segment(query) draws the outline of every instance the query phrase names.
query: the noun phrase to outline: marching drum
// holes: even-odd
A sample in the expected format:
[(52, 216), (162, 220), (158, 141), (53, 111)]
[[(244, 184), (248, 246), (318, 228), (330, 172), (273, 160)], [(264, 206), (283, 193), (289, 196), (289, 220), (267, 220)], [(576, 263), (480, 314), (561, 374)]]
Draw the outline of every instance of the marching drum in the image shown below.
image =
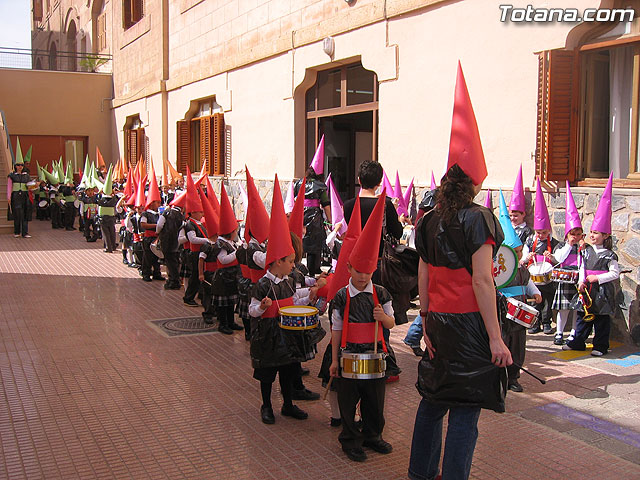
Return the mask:
[(535, 324), (535, 322), (538, 316), (538, 312), (534, 307), (513, 298), (507, 298), (507, 312), (506, 317), (511, 320), (523, 326), (528, 328)]
[(41, 208), (45, 208), (49, 205), (48, 204), (47, 200), (41, 200), (38, 204), (39, 207)]
[(553, 268), (551, 264), (546, 262), (541, 263), (536, 263), (529, 266), (528, 270), (530, 274), (532, 282), (537, 285), (545, 285), (551, 283), (551, 275)]
[(77, 208), (79, 208), (81, 203), (79, 199), (75, 199), (74, 202), (74, 206)]
[(560, 283), (577, 284), (579, 279), (579, 271), (572, 269), (556, 268), (552, 270), (551, 276), (551, 280)]
[(358, 379), (374, 379), (385, 377), (386, 363), (384, 352), (376, 353), (371, 351), (363, 353), (352, 353), (343, 351), (340, 358), (341, 376), (345, 378)]
[(319, 323), (318, 309), (312, 306), (306, 306), (302, 305), (298, 306), (287, 306), (279, 308), (280, 318), (280, 328), (287, 330), (310, 330), (318, 327)]
[(501, 245), (499, 248), (495, 258), (493, 261), (493, 276), (497, 288), (502, 288), (508, 285), (512, 281), (516, 274), (518, 265), (518, 258), (514, 249), (505, 245)]
[(165, 258), (159, 244), (159, 240), (157, 238), (155, 241), (150, 244), (150, 249), (152, 253), (160, 259), (161, 259)]

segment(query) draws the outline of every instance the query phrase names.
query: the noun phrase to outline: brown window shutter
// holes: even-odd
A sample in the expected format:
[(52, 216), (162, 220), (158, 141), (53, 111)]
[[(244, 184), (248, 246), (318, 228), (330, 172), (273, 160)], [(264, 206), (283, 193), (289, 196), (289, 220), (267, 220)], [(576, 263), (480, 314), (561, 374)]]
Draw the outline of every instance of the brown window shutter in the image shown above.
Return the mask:
[(210, 174), (215, 175), (225, 175), (224, 148), (224, 115), (221, 113), (217, 113), (212, 116), (213, 121), (212, 130), (212, 164), (210, 168)]
[(177, 121), (177, 167), (178, 172), (185, 174), (187, 173), (187, 165), (189, 164), (190, 154), (190, 121), (180, 120), (182, 121)]
[(132, 0), (131, 12), (132, 24), (137, 22), (142, 18), (143, 14), (143, 0)]
[(43, 17), (43, 5), (42, 0), (34, 0), (33, 3), (33, 18), (35, 22), (38, 22), (42, 21)]
[(132, 167), (136, 166), (138, 159), (138, 149), (137, 130), (125, 130), (125, 138), (127, 149), (126, 156), (128, 161)]
[(144, 128), (136, 128), (137, 134), (137, 156), (143, 159), (146, 167), (148, 163), (148, 154), (146, 146), (146, 137)]
[(131, 24), (131, 0), (124, 0), (123, 3), (122, 22), (124, 30), (125, 29), (129, 28)]
[(538, 104), (536, 154), (536, 171), (545, 180), (552, 181), (575, 180), (576, 172), (577, 140), (577, 111), (579, 87), (578, 82), (579, 78), (577, 56), (575, 52), (570, 50), (553, 50), (539, 53)]
[(212, 123), (212, 117), (208, 116), (200, 118), (200, 169), (207, 161), (207, 171), (210, 175), (211, 171), (212, 151), (212, 137), (211, 133)]

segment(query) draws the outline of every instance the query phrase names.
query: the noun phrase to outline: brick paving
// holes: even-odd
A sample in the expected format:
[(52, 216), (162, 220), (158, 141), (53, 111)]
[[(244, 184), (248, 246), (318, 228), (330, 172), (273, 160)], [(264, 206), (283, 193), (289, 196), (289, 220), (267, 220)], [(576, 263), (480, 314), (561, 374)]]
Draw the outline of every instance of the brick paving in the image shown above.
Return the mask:
[[(419, 399), (415, 389), (417, 359), (402, 342), (407, 326), (394, 328), (391, 339), (403, 371), (400, 381), (387, 387), (385, 438), (394, 445), (394, 452), (387, 456), (371, 453), (366, 464), (354, 464), (345, 458), (337, 441), (338, 429), (330, 428), (328, 402), (297, 402), (309, 412), (309, 420), (299, 421), (279, 416), (280, 397), (274, 392), (275, 426), (262, 425), (259, 416), (260, 395), (257, 382), (252, 378), (247, 345), (241, 332), (230, 337), (216, 333), (168, 338), (149, 323), (153, 320), (199, 315), (200, 309), (183, 307), (180, 291), (164, 291), (161, 282), (143, 283), (135, 271), (121, 264), (121, 255), (103, 253), (100, 244), (87, 244), (78, 232), (51, 230), (48, 223), (32, 222), (30, 240), (0, 235), (0, 478), (15, 479), (93, 478), (208, 479), (405, 479), (414, 417)], [(588, 357), (567, 361), (549, 356), (558, 350), (549, 336), (530, 336), (527, 366), (548, 379), (546, 386), (523, 374), (524, 394), (509, 394), (506, 414), (483, 412), (471, 479), (640, 479), (640, 449), (628, 442), (554, 414), (550, 405), (559, 404), (566, 410), (582, 412), (624, 429), (631, 436), (640, 432), (640, 366), (621, 366), (607, 361), (637, 352), (631, 347), (619, 347), (603, 359)], [(311, 390), (320, 391), (317, 359), (306, 364), (312, 372), (304, 381)]]

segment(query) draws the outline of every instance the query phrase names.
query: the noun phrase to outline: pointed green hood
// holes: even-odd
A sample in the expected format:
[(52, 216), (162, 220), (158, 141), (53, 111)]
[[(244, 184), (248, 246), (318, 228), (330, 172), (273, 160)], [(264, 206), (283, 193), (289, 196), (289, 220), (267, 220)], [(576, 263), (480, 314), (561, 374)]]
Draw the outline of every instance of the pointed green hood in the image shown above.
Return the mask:
[(15, 160), (15, 164), (24, 164), (24, 160), (18, 136), (17, 138), (16, 136), (16, 149)]
[(111, 196), (112, 194), (112, 185), (113, 165), (110, 165), (109, 168), (102, 191), (103, 191), (104, 195)]
[(65, 178), (64, 180), (65, 184), (73, 183), (73, 174), (72, 170), (71, 163), (72, 162), (68, 161), (67, 162), (65, 173)]
[(46, 178), (43, 172), (42, 173), (42, 169), (37, 161), (36, 160), (37, 173), (38, 177), (38, 181), (46, 181)]
[(29, 163), (31, 161), (32, 151), (32, 145), (31, 145), (28, 150), (25, 156), (24, 157), (24, 161), (25, 163)]
[(56, 173), (55, 166), (54, 164), (53, 173), (48, 172), (46, 169), (41, 167), (41, 171), (48, 183), (52, 185), (56, 185), (60, 183), (58, 179)]
[(58, 179), (59, 183), (61, 183), (61, 184), (65, 182), (65, 177), (62, 164), (62, 156), (60, 156), (60, 157), (57, 164), (56, 165), (56, 172)]

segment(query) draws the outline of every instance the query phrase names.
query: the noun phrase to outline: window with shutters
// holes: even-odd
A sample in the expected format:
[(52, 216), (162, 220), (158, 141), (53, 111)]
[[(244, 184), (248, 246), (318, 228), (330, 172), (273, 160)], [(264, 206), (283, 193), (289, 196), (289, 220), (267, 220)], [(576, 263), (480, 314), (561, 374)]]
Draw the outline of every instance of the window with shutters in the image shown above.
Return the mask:
[(125, 30), (129, 28), (138, 22), (143, 18), (144, 14), (144, 0), (123, 0), (122, 14), (123, 22), (123, 27)]
[(100, 14), (97, 20), (97, 43), (98, 51), (103, 51), (107, 49), (107, 39), (106, 16), (106, 12), (102, 12), (104, 13)]
[[(580, 185), (602, 185), (612, 171), (617, 186), (640, 186), (640, 25), (635, 21), (608, 26), (606, 33), (593, 37), (573, 50), (553, 50), (539, 53), (538, 104), (536, 158), (536, 171), (544, 180), (562, 182), (566, 179)], [(600, 33), (607, 26), (598, 25)]]
[(142, 126), (139, 116), (135, 115), (127, 118), (124, 131), (125, 159), (133, 168), (141, 160), (147, 162), (147, 139), (145, 134), (145, 130)]
[(187, 165), (192, 173), (201, 172), (204, 163), (209, 175), (225, 175), (224, 142), (224, 116), (221, 112), (222, 108), (212, 99), (207, 99), (199, 102), (193, 118), (186, 120), (177, 121), (177, 170), (185, 174)]

